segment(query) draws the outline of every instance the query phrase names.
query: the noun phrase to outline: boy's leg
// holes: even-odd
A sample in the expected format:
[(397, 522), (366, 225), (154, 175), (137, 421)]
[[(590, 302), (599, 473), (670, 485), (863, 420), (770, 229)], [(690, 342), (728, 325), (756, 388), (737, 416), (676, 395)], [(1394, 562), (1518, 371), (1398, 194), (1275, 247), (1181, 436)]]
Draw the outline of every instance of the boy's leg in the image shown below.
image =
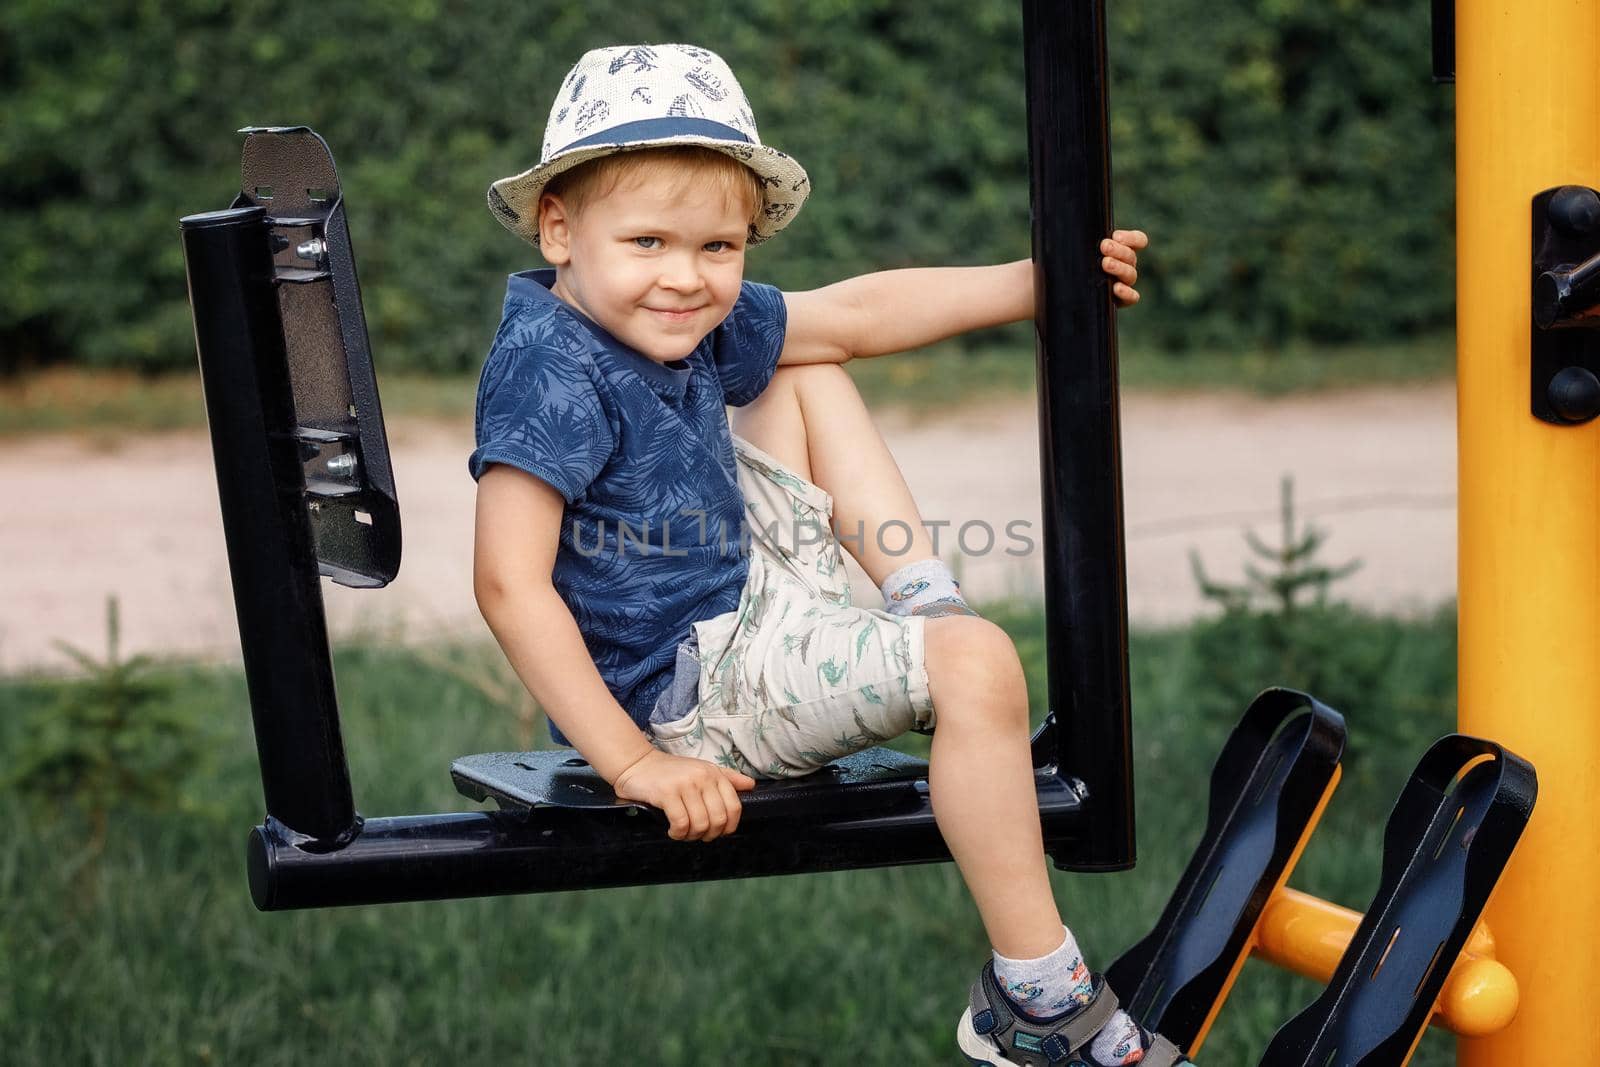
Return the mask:
[[(928, 778), (935, 819), (980, 913), (995, 953), (996, 980), (1022, 1012), (1057, 1018), (1088, 1002), (1093, 986), (1076, 941), (1063, 927), (1048, 880), (1033, 782), (1026, 684), (1015, 649), (1005, 632), (985, 619), (955, 616), (925, 619), (924, 646), (930, 693), (936, 718)], [(1149, 1036), (1119, 1009), (1098, 1029), (1078, 1059), (1095, 1064), (1130, 1064), (1143, 1059)], [(964, 1049), (999, 1048), (973, 1032), (971, 1012), (957, 1030)]]
[(842, 546), (853, 555), (875, 584), (880, 585), (894, 572), (908, 563), (937, 556), (916, 504), (902, 474), (848, 374), (837, 363), (780, 367), (757, 400), (733, 413), (732, 431), (833, 496), (833, 520)]
[[(1048, 881), (1033, 784), (1026, 687), (1014, 648), (1002, 629), (974, 617), (928, 619), (925, 640), (927, 669), (938, 720), (930, 765), (930, 786), (937, 822), (974, 897), (996, 951), (1014, 958), (1037, 957), (1061, 942), (1061, 924)], [(935, 555), (909, 488), (850, 378), (837, 363), (781, 367), (759, 399), (733, 413), (733, 432), (832, 494), (835, 520), (843, 543), (876, 583), (911, 560)], [(898, 519), (915, 533), (912, 551), (892, 557), (881, 549), (873, 532)], [(866, 537), (852, 541), (857, 521), (864, 525)]]
[(979, 910), (993, 947), (1002, 955), (1018, 959), (1044, 956), (1062, 943), (1062, 923), (1049, 882), (1043, 848), (1030, 747), (1026, 682), (1014, 647), (1004, 631), (986, 620), (969, 617), (929, 618), (925, 624), (925, 658), (937, 722), (933, 735), (929, 783), (936, 821)]

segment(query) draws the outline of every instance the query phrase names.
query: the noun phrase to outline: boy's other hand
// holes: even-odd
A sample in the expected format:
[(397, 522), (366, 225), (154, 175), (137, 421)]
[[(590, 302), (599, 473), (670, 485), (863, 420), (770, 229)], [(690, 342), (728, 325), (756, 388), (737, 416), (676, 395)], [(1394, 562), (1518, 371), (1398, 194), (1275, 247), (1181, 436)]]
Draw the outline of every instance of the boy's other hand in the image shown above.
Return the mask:
[(646, 803), (663, 811), (669, 821), (669, 837), (675, 840), (709, 841), (735, 831), (738, 825), (742, 806), (736, 793), (755, 789), (754, 778), (700, 759), (676, 756), (654, 749), (620, 773), (613, 787), (616, 796), (622, 799)]
[(1111, 236), (1100, 243), (1100, 250), (1103, 254), (1102, 269), (1114, 279), (1112, 292), (1118, 306), (1123, 308), (1139, 302), (1140, 294), (1134, 289), (1137, 279), (1137, 252), (1148, 247), (1149, 238), (1142, 230), (1115, 230)]

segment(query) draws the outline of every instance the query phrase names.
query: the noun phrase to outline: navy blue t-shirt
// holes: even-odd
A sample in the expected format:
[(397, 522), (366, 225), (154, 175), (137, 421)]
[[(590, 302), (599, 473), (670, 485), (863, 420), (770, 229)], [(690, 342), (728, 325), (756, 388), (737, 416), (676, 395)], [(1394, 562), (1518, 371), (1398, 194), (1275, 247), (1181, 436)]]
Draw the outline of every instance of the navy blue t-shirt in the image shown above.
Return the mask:
[[(783, 345), (787, 315), (781, 291), (746, 281), (730, 315), (683, 360), (662, 365), (633, 350), (550, 292), (556, 272), (539, 270), (510, 275), (501, 323), (482, 372), (476, 401), (476, 446), (468, 465), (475, 480), (491, 463), (504, 463), (535, 475), (561, 493), (565, 503), (552, 584), (572, 612), (602, 678), (629, 715), (643, 728), (659, 695), (670, 682), (677, 647), (693, 623), (735, 609), (748, 571), (742, 532), (744, 516), (725, 405), (747, 405), (767, 387)], [(568, 744), (552, 722), (555, 742)]]

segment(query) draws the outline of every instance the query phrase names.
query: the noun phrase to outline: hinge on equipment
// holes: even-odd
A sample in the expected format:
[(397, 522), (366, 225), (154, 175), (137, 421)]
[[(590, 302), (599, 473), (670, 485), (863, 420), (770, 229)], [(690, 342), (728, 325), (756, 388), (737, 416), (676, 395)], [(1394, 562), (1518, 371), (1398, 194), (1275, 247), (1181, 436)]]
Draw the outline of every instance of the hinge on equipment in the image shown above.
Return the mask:
[(1531, 387), (1531, 411), (1534, 416), (1555, 426), (1584, 424), (1600, 413), (1600, 194), (1586, 186), (1570, 185), (1544, 190), (1532, 199)]

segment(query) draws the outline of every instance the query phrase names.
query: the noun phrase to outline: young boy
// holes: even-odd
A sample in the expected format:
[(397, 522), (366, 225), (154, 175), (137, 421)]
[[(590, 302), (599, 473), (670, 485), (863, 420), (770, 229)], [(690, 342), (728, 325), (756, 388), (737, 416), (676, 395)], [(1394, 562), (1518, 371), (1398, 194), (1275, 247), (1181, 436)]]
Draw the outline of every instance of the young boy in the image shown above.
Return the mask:
[[(772, 237), (792, 220), (810, 189), (799, 163), (763, 144), (735, 76), (714, 53), (682, 44), (602, 48), (586, 54), (566, 77), (551, 112), (538, 165), (492, 185), (489, 206), (504, 226), (538, 246), (554, 269), (511, 276), (501, 325), (482, 372), (471, 473), (479, 480), (474, 591), (485, 618), (518, 674), (549, 714), (557, 741), (575, 746), (620, 797), (661, 808), (675, 840), (709, 841), (738, 829), (741, 792), (763, 777), (804, 775), (834, 759), (914, 728), (933, 733), (929, 786), (938, 824), (981, 913), (995, 954), (978, 979), (957, 1033), (961, 1049), (976, 1064), (1052, 1064), (1074, 1053), (1084, 1065), (1179, 1062), (1171, 1045), (1138, 1028), (1087, 968), (1051, 897), (1032, 785), (1027, 696), (1019, 660), (1005, 632), (972, 612), (930, 542), (906, 485), (841, 363), (1033, 316), (1032, 264), (884, 272), (797, 294), (742, 280), (745, 246)], [(1142, 232), (1118, 232), (1100, 247), (1119, 302), (1132, 304)], [(885, 595), (884, 610), (854, 608), (842, 564), (841, 539)]]

